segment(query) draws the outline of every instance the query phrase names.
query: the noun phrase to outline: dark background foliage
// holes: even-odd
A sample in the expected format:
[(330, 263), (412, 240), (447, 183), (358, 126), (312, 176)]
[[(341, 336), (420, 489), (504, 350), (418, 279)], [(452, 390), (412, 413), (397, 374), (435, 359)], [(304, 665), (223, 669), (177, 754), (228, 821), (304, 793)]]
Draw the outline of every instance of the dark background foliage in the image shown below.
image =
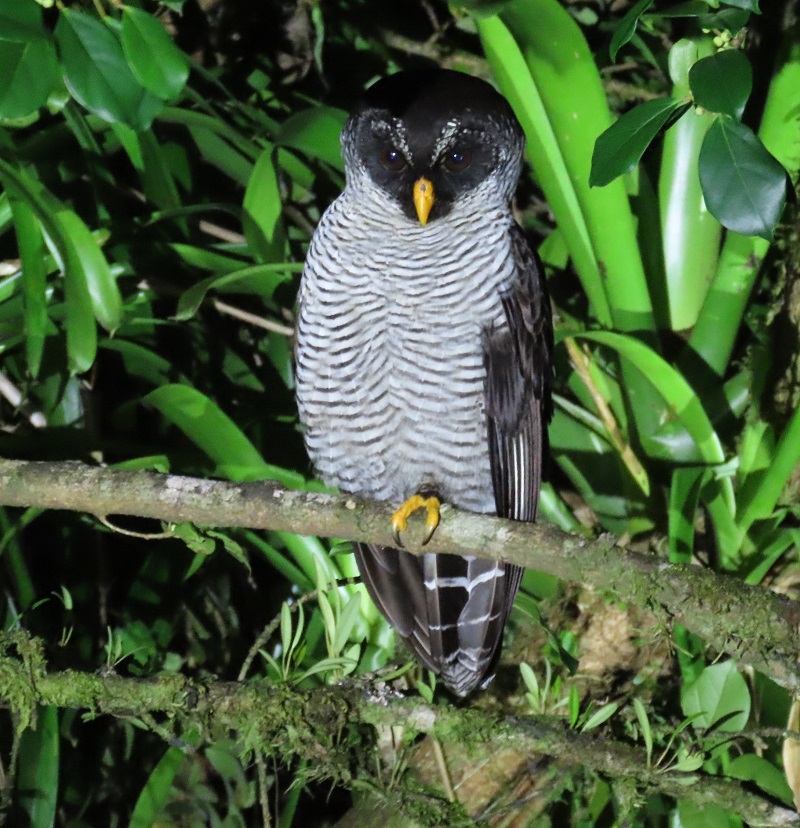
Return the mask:
[[(520, 222), (546, 262), (558, 327), (553, 463), (542, 503), (543, 517), (574, 533), (615, 532), (625, 543), (675, 562), (691, 561), (790, 593), (797, 583), (795, 468), (800, 450), (797, 408), (798, 246), (792, 187), (798, 172), (800, 61), (794, 3), (667, 4), (513, 0), (509, 3), (354, 0), (336, 3), (229, 0), (36, 4), (33, 0), (0, 0), (0, 265), (0, 453), (7, 457), (88, 462), (235, 480), (276, 479), (288, 486), (316, 488), (296, 422), (291, 351), (294, 300), (305, 249), (317, 219), (344, 184), (337, 138), (345, 113), (372, 79), (397, 69), (436, 63), (493, 79), (513, 103), (529, 136), (529, 156), (516, 204)], [(348, 578), (356, 574), (347, 544), (276, 532), (229, 530), (2, 508), (0, 536), (6, 632), (24, 631), (44, 641), (47, 667), (132, 676), (178, 674), (211, 680), (259, 676), (303, 689), (379, 673), (409, 694), (447, 705), (446, 694), (414, 666), (398, 677), (390, 630)], [(371, 731), (352, 729), (346, 764), (311, 763), (244, 747), (235, 734), (180, 732), (140, 710), (114, 720), (84, 711), (39, 707), (33, 728), (12, 701), (0, 722), (6, 824), (31, 826), (258, 825), (332, 825), (367, 794), (380, 790), (407, 823), (441, 824), (445, 784), (407, 744), (390, 749)], [(571, 725), (643, 746), (655, 767), (751, 780), (761, 795), (791, 805), (793, 756), (780, 750), (792, 699), (763, 675), (746, 676), (685, 631), (655, 629), (648, 617), (532, 571), (525, 576), (495, 697), (471, 703), (566, 717)], [(741, 824), (736, 814), (642, 793), (581, 770), (537, 776), (537, 790), (489, 808), (493, 793), (458, 811), (461, 824), (676, 824)]]

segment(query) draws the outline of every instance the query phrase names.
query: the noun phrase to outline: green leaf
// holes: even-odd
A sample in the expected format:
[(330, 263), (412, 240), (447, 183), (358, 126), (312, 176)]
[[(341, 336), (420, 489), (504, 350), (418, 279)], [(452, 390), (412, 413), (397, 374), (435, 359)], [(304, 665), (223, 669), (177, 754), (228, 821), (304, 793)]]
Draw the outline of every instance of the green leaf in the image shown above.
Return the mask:
[(173, 384), (160, 387), (143, 398), (141, 402), (155, 407), (216, 463), (220, 473), (234, 480), (274, 479), (289, 487), (303, 486), (304, 480), (301, 475), (266, 463), (250, 441), (227, 415), (210, 399), (199, 391), (186, 385)]
[(351, 595), (340, 616), (336, 630), (334, 642), (334, 651), (337, 655), (343, 650), (359, 618), (361, 594), (358, 591)]
[(767, 518), (771, 515), (784, 489), (800, 460), (800, 409), (796, 409), (784, 430), (764, 475), (757, 475), (747, 480), (740, 495), (741, 515), (739, 522), (742, 531), (747, 531), (754, 521)]
[(138, 798), (128, 828), (150, 828), (157, 823), (160, 813), (170, 797), (173, 781), (184, 759), (184, 754), (182, 750), (176, 747), (172, 747), (167, 750), (149, 776), (145, 785)]
[(792, 793), (787, 783), (784, 773), (764, 757), (754, 754), (745, 754), (735, 757), (725, 768), (725, 774), (736, 779), (752, 782), (765, 792), (777, 798), (790, 806), (793, 800)]
[(240, 185), (247, 186), (253, 169), (253, 164), (246, 156), (213, 130), (202, 126), (190, 126), (189, 130), (199, 149), (204, 159)]
[(697, 23), (701, 29), (710, 30), (719, 29), (735, 34), (747, 24), (750, 16), (749, 12), (741, 9), (726, 7), (728, 8), (722, 8), (713, 13), (699, 16)]
[(511, 104), (526, 134), (528, 157), (555, 217), (594, 313), (602, 324), (612, 324), (611, 313), (603, 280), (575, 186), (570, 175), (565, 156), (537, 85), (516, 42), (502, 21), (496, 17), (476, 20), (483, 48), (502, 92)]
[(41, 225), (37, 219), (35, 213), (28, 203), (18, 198), (11, 198), (11, 206), (14, 218), (18, 247), (23, 270), (23, 308), (25, 324), (27, 367), (33, 377), (38, 377), (48, 322), (47, 313), (47, 287), (45, 261), (46, 249)]
[(619, 702), (611, 702), (604, 705), (592, 713), (580, 729), (582, 732), (586, 732), (599, 726), (605, 722), (615, 714), (619, 707)]
[(669, 98), (659, 98), (639, 105), (624, 115), (597, 138), (594, 149), (589, 182), (591, 186), (604, 186), (634, 168), (654, 138), (664, 129), (680, 117), (689, 108), (689, 104)]
[(3, 0), (0, 4), (0, 41), (24, 43), (42, 37), (44, 33), (41, 8), (32, 2), (21, 2), (17, 0)]
[(295, 113), (282, 124), (275, 136), (276, 145), (294, 148), (313, 158), (318, 158), (339, 170), (343, 169), (339, 137), (347, 117), (347, 112), (333, 107), (318, 106)]
[(265, 261), (272, 261), (282, 246), (282, 237), (280, 221), (283, 208), (280, 189), (273, 161), (273, 152), (270, 147), (262, 152), (253, 169), (245, 194), (243, 204), (243, 223), (245, 234), (251, 247), (258, 252), (261, 259)]
[(576, 334), (576, 338), (588, 339), (611, 347), (655, 384), (658, 392), (665, 404), (664, 416), (675, 416), (683, 423), (697, 445), (703, 459), (710, 464), (717, 465), (724, 462), (725, 457), (721, 442), (708, 417), (699, 398), (683, 376), (654, 351), (633, 337), (610, 332), (593, 331)]
[(609, 49), (610, 60), (615, 61), (620, 48), (631, 40), (635, 34), (639, 19), (650, 7), (655, 0), (638, 0), (626, 13), (618, 25), (612, 37)]
[(643, 703), (638, 697), (634, 697), (633, 702), (634, 709), (645, 745), (648, 768), (652, 763), (653, 740), (652, 730), (648, 715)]
[(27, 813), (29, 828), (52, 828), (55, 824), (56, 809), (58, 800), (59, 766), (59, 716), (57, 707), (38, 706), (35, 729), (29, 728), (22, 733), (17, 761), (18, 773), (16, 781), (16, 796), (22, 809)]
[(91, 300), (85, 276), (78, 259), (71, 248), (67, 247), (65, 251), (66, 257), (63, 263), (66, 316), (67, 351), (71, 368), (78, 373), (82, 373), (90, 369), (94, 362), (97, 348), (97, 329), (91, 305)]
[(681, 695), (681, 705), (685, 716), (696, 716), (695, 723), (698, 727), (706, 729), (718, 724), (718, 729), (727, 732), (738, 732), (746, 726), (749, 716), (751, 704), (750, 695), (745, 680), (738, 671), (733, 659), (707, 667), (693, 684), (683, 687)]
[(786, 172), (779, 162), (768, 152), (761, 141), (749, 127), (729, 117), (721, 116), (710, 128), (703, 142), (699, 158), (699, 175), (706, 205), (723, 226), (744, 236), (756, 236), (770, 240), (783, 211), (786, 197)]
[(29, 115), (45, 104), (58, 79), (58, 66), (55, 49), (50, 41), (40, 37), (24, 43), (13, 43), (0, 40), (0, 118), (16, 119)]
[(179, 298), (176, 312), (173, 318), (181, 322), (194, 316), (210, 290), (226, 290), (237, 293), (237, 287), (241, 292), (256, 293), (266, 298), (271, 298), (277, 287), (290, 279), (290, 275), (303, 267), (294, 262), (262, 264), (218, 276), (208, 277), (185, 291)]
[(759, 6), (759, 0), (724, 0), (725, 4), (754, 13), (759, 14), (761, 13)]
[(693, 65), (689, 72), (689, 82), (695, 103), (712, 112), (721, 113), (740, 119), (752, 89), (752, 68), (748, 57), (740, 49), (729, 49), (701, 59)]
[(66, 9), (61, 11), (55, 34), (62, 61), (65, 82), (70, 92), (84, 106), (108, 122), (121, 121), (136, 130), (147, 130), (164, 104), (144, 88), (134, 76), (126, 61), (121, 42), (114, 31), (95, 18), (81, 12)]
[(167, 33), (162, 23), (151, 15), (128, 4), (123, 10), (121, 30), (121, 41), (125, 56), (132, 71), (139, 83), (152, 94), (166, 101), (176, 98), (184, 88), (189, 74), (189, 66), (185, 55), (175, 45)]
[(71, 210), (61, 210), (56, 217), (61, 226), (63, 235), (69, 240), (70, 265), (80, 271), (86, 283), (90, 299), (90, 305), (97, 319), (103, 327), (112, 332), (118, 328), (122, 319), (122, 300), (118, 286), (98, 242), (81, 219)]
[(658, 16), (662, 18), (697, 17), (707, 16), (709, 11), (709, 4), (703, 0), (688, 0), (685, 2), (679, 3), (662, 10), (658, 10)]

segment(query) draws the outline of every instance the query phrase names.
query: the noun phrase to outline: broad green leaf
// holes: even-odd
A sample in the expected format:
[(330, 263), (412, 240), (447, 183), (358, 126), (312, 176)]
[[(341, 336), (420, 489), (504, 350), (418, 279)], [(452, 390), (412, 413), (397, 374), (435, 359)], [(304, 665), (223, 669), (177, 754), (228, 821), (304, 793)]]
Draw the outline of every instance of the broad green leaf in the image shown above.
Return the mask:
[(108, 122), (121, 121), (136, 130), (146, 130), (163, 107), (162, 102), (146, 90), (135, 77), (128, 66), (119, 37), (111, 28), (90, 15), (64, 8), (60, 13), (55, 32), (56, 42), (61, 54), (65, 82), (72, 95), (85, 107)]
[(627, 113), (598, 137), (595, 144), (589, 181), (591, 186), (604, 186), (634, 168), (654, 138), (664, 129), (682, 115), (689, 108), (689, 104), (669, 98), (661, 98), (638, 105)]
[(746, 682), (737, 669), (734, 660), (729, 660), (706, 667), (698, 679), (692, 684), (683, 688), (681, 694), (681, 706), (685, 716), (696, 716), (695, 725), (706, 730), (716, 724), (719, 730), (727, 732), (738, 732), (746, 726), (749, 716), (751, 704), (750, 695)]
[(45, 34), (42, 24), (42, 17), (41, 8), (32, 2), (20, 2), (20, 0), (1, 0), (0, 5), (0, 41), (24, 43), (40, 38)]
[(662, 18), (689, 17), (696, 17), (707, 16), (709, 11), (709, 4), (703, 0), (687, 0), (687, 2), (679, 3), (658, 11), (658, 16)]
[(689, 72), (689, 83), (696, 104), (711, 112), (726, 114), (738, 119), (742, 116), (746, 104), (752, 90), (752, 68), (748, 57), (739, 49), (730, 49), (705, 57), (694, 64)]
[(47, 287), (45, 261), (46, 248), (41, 226), (33, 210), (27, 202), (13, 197), (11, 204), (15, 225), (18, 247), (23, 270), (23, 301), (25, 324), (27, 367), (31, 376), (36, 377), (39, 373), (48, 321), (47, 314)]
[(128, 828), (150, 828), (158, 822), (158, 818), (165, 804), (169, 800), (174, 779), (184, 759), (184, 753), (180, 748), (171, 747), (164, 754), (150, 774), (145, 785), (138, 798)]
[(282, 248), (281, 218), (283, 207), (280, 189), (273, 161), (273, 148), (267, 148), (262, 152), (253, 169), (245, 194), (243, 204), (243, 224), (245, 233), (252, 249), (257, 252), (263, 261), (272, 261)]
[(713, 124), (704, 139), (699, 158), (699, 175), (706, 204), (713, 215), (727, 228), (745, 236), (757, 236), (770, 241), (783, 211), (786, 198), (786, 172), (779, 162), (768, 152), (761, 141), (749, 127), (729, 117), (721, 116)]
[(760, 14), (759, 0), (724, 0), (726, 5), (731, 6), (748, 11), (753, 13)]
[(339, 137), (347, 115), (346, 111), (331, 107), (318, 106), (295, 113), (281, 125), (275, 136), (275, 144), (299, 150), (311, 158), (319, 158), (339, 170), (343, 170)]
[(128, 4), (123, 9), (121, 32), (122, 46), (130, 68), (141, 85), (151, 93), (168, 102), (178, 96), (185, 86), (189, 73), (189, 66), (185, 55), (175, 45), (167, 33), (162, 23), (151, 15)]
[(119, 289), (99, 244), (82, 220), (71, 210), (61, 210), (55, 218), (60, 224), (64, 235), (69, 241), (71, 264), (80, 269), (87, 286), (93, 312), (99, 323), (111, 333), (119, 327), (122, 317), (122, 300)]
[(698, 24), (701, 29), (710, 30), (719, 29), (727, 31), (733, 34), (738, 33), (747, 23), (750, 16), (749, 12), (741, 9), (728, 7), (723, 7), (713, 13), (699, 16)]
[[(697, 354), (719, 377), (725, 373), (752, 288), (770, 244), (767, 240), (728, 233), (721, 252), (718, 268), (707, 298), (692, 334), (687, 352)], [(792, 181), (796, 181), (800, 167), (800, 154), (796, 151), (800, 143), (800, 118), (796, 117), (800, 109), (800, 41), (787, 35), (777, 57), (759, 130), (759, 136), (767, 149), (788, 171)]]
[(289, 487), (303, 486), (304, 479), (298, 473), (267, 464), (250, 441), (227, 415), (210, 399), (190, 386), (173, 384), (160, 387), (143, 398), (141, 402), (155, 407), (217, 464), (218, 472), (234, 480), (274, 479)]
[(18, 770), (15, 782), (15, 795), (22, 809), (27, 815), (29, 828), (51, 828), (55, 825), (59, 780), (59, 713), (56, 707), (38, 706), (35, 729), (29, 728), (24, 731), (21, 738), (17, 763)]
[(744, 754), (734, 758), (725, 768), (725, 774), (736, 779), (752, 782), (762, 790), (789, 805), (792, 805), (792, 793), (781, 770), (762, 756), (754, 754)]
[(49, 40), (39, 37), (23, 43), (16, 43), (0, 40), (0, 118), (14, 119), (24, 117), (35, 111), (45, 104), (58, 78), (58, 65), (54, 47)]
[(615, 61), (620, 48), (631, 40), (635, 34), (639, 19), (650, 7), (655, 0), (638, 0), (626, 13), (618, 25), (612, 37), (609, 49), (610, 60)]

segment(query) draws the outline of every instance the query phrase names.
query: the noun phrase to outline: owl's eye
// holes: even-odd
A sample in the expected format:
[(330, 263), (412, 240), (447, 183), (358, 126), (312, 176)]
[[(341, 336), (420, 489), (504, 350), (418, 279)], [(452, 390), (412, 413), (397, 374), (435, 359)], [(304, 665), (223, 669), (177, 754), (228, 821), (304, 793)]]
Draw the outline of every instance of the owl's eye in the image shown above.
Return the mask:
[(466, 169), (470, 165), (472, 158), (472, 153), (467, 149), (455, 149), (448, 152), (443, 161), (445, 167), (452, 172), (459, 172)]
[(400, 151), (394, 147), (389, 146), (384, 148), (381, 152), (380, 156), (380, 160), (383, 166), (390, 171), (397, 172), (403, 170), (406, 165), (406, 160)]

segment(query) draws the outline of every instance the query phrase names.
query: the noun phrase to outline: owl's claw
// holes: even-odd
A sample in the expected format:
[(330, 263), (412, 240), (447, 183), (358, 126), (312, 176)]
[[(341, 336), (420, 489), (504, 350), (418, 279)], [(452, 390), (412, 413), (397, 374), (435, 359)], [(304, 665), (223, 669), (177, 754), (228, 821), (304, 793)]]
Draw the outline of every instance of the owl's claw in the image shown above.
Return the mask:
[(420, 494), (415, 494), (407, 499), (397, 511), (393, 514), (391, 523), (392, 527), (392, 535), (397, 547), (404, 548), (400, 533), (406, 530), (408, 517), (416, 511), (423, 508), (427, 510), (426, 527), (426, 532), (422, 541), (423, 547), (430, 541), (440, 521), (440, 499), (435, 496), (424, 496)]

